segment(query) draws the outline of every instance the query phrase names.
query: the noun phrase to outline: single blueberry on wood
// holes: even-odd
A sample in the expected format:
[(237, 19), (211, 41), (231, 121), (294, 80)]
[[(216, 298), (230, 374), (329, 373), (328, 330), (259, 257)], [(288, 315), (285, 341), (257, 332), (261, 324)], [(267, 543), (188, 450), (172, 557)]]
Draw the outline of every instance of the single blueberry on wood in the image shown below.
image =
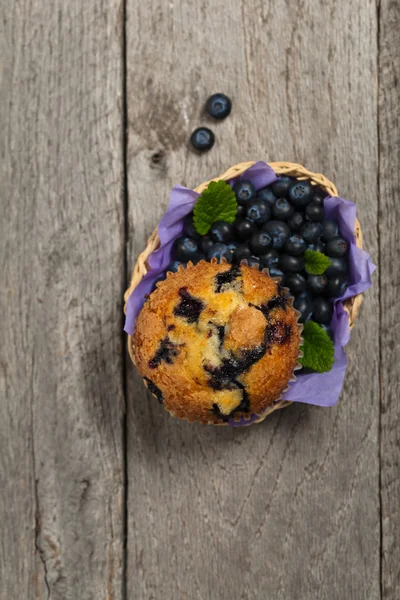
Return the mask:
[(198, 151), (202, 152), (210, 150), (214, 144), (215, 140), (214, 133), (208, 128), (204, 127), (200, 127), (193, 131), (190, 138), (191, 143), (194, 148)]
[(231, 113), (232, 103), (228, 96), (224, 94), (220, 93), (216, 93), (209, 97), (206, 103), (205, 109), (208, 115), (218, 120), (226, 118)]

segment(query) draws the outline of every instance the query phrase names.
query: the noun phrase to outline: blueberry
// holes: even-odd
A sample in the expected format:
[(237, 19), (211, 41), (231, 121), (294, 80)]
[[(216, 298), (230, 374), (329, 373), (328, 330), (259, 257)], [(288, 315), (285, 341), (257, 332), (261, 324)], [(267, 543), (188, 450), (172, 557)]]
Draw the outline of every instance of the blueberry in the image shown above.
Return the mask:
[(310, 319), (312, 312), (313, 306), (312, 301), (309, 295), (305, 292), (295, 298), (293, 305), (295, 309), (297, 309), (301, 314), (299, 321), (305, 323)]
[(336, 276), (345, 275), (348, 273), (348, 262), (344, 257), (340, 258), (330, 257), (331, 265), (326, 269), (326, 274), (328, 278), (332, 278)]
[(191, 238), (183, 236), (178, 238), (175, 242), (174, 246), (176, 259), (180, 260), (184, 262), (192, 260), (197, 256), (198, 252), (198, 245), (196, 241)]
[(227, 242), (232, 240), (234, 236), (233, 226), (229, 223), (223, 220), (219, 220), (214, 223), (211, 227), (210, 232), (211, 239), (215, 242)]
[(200, 253), (198, 253), (195, 257), (191, 259), (192, 263), (195, 265), (202, 260), (206, 260), (206, 256), (204, 254)]
[(318, 203), (314, 201), (312, 201), (306, 206), (305, 210), (305, 214), (309, 221), (315, 222), (318, 221), (322, 221), (324, 218), (324, 210), (323, 206)]
[(289, 189), (293, 183), (293, 181), (290, 177), (284, 176), (280, 176), (278, 180), (271, 185), (271, 189), (274, 195), (279, 198), (284, 198), (284, 197), (288, 198)]
[(331, 220), (324, 220), (322, 223), (322, 241), (327, 242), (339, 235), (339, 229), (338, 225), (335, 221)]
[(247, 204), (247, 217), (258, 225), (261, 225), (268, 221), (271, 215), (271, 210), (269, 205), (265, 202), (261, 200), (256, 198)]
[(241, 180), (236, 183), (233, 188), (236, 195), (237, 200), (239, 204), (246, 204), (252, 200), (255, 196), (255, 189), (251, 182), (246, 180)]
[(238, 246), (236, 242), (229, 242), (227, 245), (227, 246), (230, 251), (233, 257), (234, 256), (235, 256), (237, 249)]
[(308, 275), (307, 280), (307, 287), (310, 292), (316, 295), (323, 293), (327, 285), (328, 281), (327, 277), (324, 275)]
[(257, 191), (257, 198), (264, 201), (265, 202), (271, 206), (273, 205), (277, 198), (273, 193), (270, 187), (268, 186)]
[(254, 256), (250, 256), (247, 260), (248, 266), (253, 267), (260, 267), (260, 260), (258, 257)]
[(207, 255), (208, 260), (210, 260), (215, 257), (219, 263), (222, 259), (226, 259), (227, 262), (230, 263), (232, 262), (232, 255), (230, 250), (227, 245), (220, 242), (216, 242), (211, 248), (208, 252)]
[(206, 103), (205, 109), (208, 115), (216, 119), (224, 119), (230, 114), (232, 106), (231, 100), (225, 95), (221, 93), (216, 93), (209, 97)]
[(199, 244), (202, 252), (207, 255), (209, 250), (214, 244), (214, 243), (210, 235), (206, 235), (201, 238), (201, 239)]
[(236, 215), (236, 218), (244, 218), (246, 215), (246, 206), (238, 204)]
[(291, 256), (287, 254), (282, 254), (279, 261), (279, 266), (281, 270), (285, 273), (296, 273), (302, 271), (304, 268), (304, 258), (300, 256)]
[(345, 256), (347, 252), (348, 246), (347, 242), (341, 237), (337, 236), (327, 242), (326, 247), (326, 253), (329, 257), (333, 257), (338, 258)]
[(289, 254), (293, 256), (298, 256), (304, 253), (307, 247), (306, 243), (302, 237), (297, 234), (295, 234), (288, 238), (285, 244), (285, 251)]
[(214, 133), (208, 128), (204, 127), (200, 127), (193, 131), (190, 138), (190, 142), (195, 149), (199, 151), (207, 151), (211, 149), (214, 144), (215, 138)]
[(262, 230), (268, 233), (272, 236), (274, 249), (282, 249), (290, 235), (290, 230), (287, 224), (281, 221), (273, 220), (266, 223), (262, 228)]
[(313, 320), (321, 324), (330, 325), (332, 319), (333, 311), (333, 307), (332, 302), (325, 298), (321, 297), (317, 297), (314, 301), (313, 306)]
[(263, 254), (272, 247), (272, 239), (271, 235), (264, 231), (258, 231), (251, 236), (250, 243), (250, 247), (254, 254), (258, 255)]
[(287, 222), (289, 227), (291, 231), (296, 232), (300, 230), (304, 222), (304, 218), (301, 212), (295, 212), (289, 219)]
[(322, 225), (318, 222), (307, 222), (300, 228), (300, 233), (304, 240), (309, 244), (317, 242), (317, 241), (320, 236), (322, 232)]
[(261, 261), (264, 266), (269, 268), (273, 266), (277, 266), (279, 262), (279, 254), (276, 250), (272, 249), (259, 257)]
[(280, 269), (274, 266), (270, 267), (269, 268), (269, 274), (272, 279), (274, 277), (278, 277), (282, 278), (284, 274), (283, 273)]
[(200, 238), (200, 234), (196, 231), (193, 221), (193, 213), (187, 214), (183, 221), (183, 232), (185, 236), (190, 237), (193, 239), (197, 240)]
[(306, 181), (295, 181), (290, 187), (288, 194), (288, 198), (295, 207), (299, 208), (303, 208), (312, 201), (313, 197), (313, 188), (310, 182)]
[(247, 244), (238, 244), (237, 247), (234, 257), (235, 257), (236, 262), (240, 263), (242, 259), (248, 259), (251, 255), (251, 251)]
[(305, 291), (306, 287), (306, 280), (301, 274), (297, 273), (289, 273), (284, 276), (282, 283), (283, 286), (288, 287), (293, 295), (297, 295)]
[(294, 212), (294, 208), (286, 198), (278, 198), (274, 204), (272, 208), (272, 213), (274, 218), (282, 221), (286, 221), (292, 216)]
[(316, 241), (315, 243), (310, 244), (307, 246), (307, 250), (311, 250), (320, 252), (325, 253), (325, 245), (324, 243), (320, 241)]
[(149, 293), (152, 293), (156, 289), (158, 281), (159, 282), (165, 280), (166, 276), (166, 273), (162, 273), (164, 274), (159, 275), (154, 281), (152, 285), (151, 292)]
[(237, 237), (241, 240), (245, 240), (251, 237), (255, 233), (257, 232), (257, 227), (255, 223), (249, 219), (245, 218), (246, 219), (238, 219), (235, 223), (235, 230)]
[(173, 261), (167, 266), (166, 271), (166, 272), (170, 271), (174, 273), (178, 271), (178, 267), (183, 265), (185, 264), (180, 261), (176, 260), (177, 261)]
[(339, 297), (343, 296), (347, 288), (347, 281), (344, 277), (340, 276), (335, 276), (328, 280), (328, 283), (326, 288), (326, 292), (328, 296), (333, 297)]
[(327, 196), (329, 196), (327, 192), (318, 187), (314, 187), (313, 193), (314, 191), (313, 201), (323, 206), (324, 200)]

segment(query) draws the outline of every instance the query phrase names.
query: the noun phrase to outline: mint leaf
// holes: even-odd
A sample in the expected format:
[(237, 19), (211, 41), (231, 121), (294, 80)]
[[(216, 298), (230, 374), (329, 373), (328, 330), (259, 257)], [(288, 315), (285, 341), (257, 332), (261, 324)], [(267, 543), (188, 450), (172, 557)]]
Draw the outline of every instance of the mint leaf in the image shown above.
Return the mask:
[(202, 235), (207, 234), (213, 223), (219, 220), (223, 220), (232, 223), (235, 219), (237, 211), (237, 202), (235, 194), (230, 185), (222, 180), (217, 181), (212, 181), (199, 197), (194, 207), (194, 216), (193, 220), (196, 231)]
[(312, 250), (306, 250), (304, 254), (305, 258), (305, 268), (308, 274), (313, 275), (322, 275), (330, 265), (331, 263), (330, 259), (324, 254), (320, 252)]
[(303, 357), (299, 361), (303, 367), (309, 368), (318, 372), (326, 372), (331, 370), (334, 362), (334, 346), (332, 341), (327, 332), (319, 325), (315, 321), (310, 321), (304, 326), (303, 335)]

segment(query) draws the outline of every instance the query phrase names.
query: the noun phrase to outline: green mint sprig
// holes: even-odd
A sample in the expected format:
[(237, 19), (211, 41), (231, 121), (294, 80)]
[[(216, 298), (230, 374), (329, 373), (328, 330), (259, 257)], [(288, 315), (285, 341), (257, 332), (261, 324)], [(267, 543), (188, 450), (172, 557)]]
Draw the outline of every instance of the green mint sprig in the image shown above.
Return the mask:
[(237, 202), (235, 194), (229, 184), (222, 180), (217, 181), (212, 181), (199, 197), (194, 206), (194, 216), (193, 220), (196, 231), (202, 235), (207, 234), (213, 223), (219, 220), (223, 220), (232, 223), (235, 219), (237, 211)]
[(317, 251), (311, 250), (306, 250), (304, 254), (305, 258), (305, 268), (307, 273), (311, 275), (322, 275), (331, 264), (329, 257), (322, 253)]
[(305, 324), (304, 329), (302, 334), (303, 338), (303, 357), (299, 361), (303, 367), (308, 368), (321, 373), (331, 371), (334, 361), (334, 344), (326, 331), (314, 321), (310, 321)]

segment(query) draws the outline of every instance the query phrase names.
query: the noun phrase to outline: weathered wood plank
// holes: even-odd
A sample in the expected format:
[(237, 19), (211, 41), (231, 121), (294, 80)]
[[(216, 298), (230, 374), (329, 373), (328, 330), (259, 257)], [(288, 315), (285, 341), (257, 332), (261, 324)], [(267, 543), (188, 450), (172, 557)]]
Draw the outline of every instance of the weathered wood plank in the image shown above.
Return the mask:
[[(378, 283), (367, 295), (348, 350), (350, 367), (340, 404), (330, 411), (297, 405), (271, 417), (262, 425), (241, 431), (193, 426), (173, 420), (146, 393), (133, 367), (129, 369), (128, 448), (129, 499), (128, 572), (128, 597), (200, 600), (216, 599), (302, 598), (323, 600), (379, 598), (379, 503), (378, 432), (379, 406), (378, 339)], [(377, 23), (374, 0), (302, 2), (212, 2), (152, 2), (151, 7), (136, 0), (127, 0), (128, 99), (129, 135), (128, 159), (130, 228), (129, 261), (130, 269), (167, 204), (171, 187), (178, 182), (192, 187), (244, 159), (297, 160), (335, 180), (342, 195), (357, 202), (367, 248), (377, 258), (377, 126), (376, 91)], [(199, 157), (186, 148), (191, 130), (207, 120), (200, 114), (208, 94), (221, 90), (233, 98), (233, 114), (224, 122), (212, 124), (217, 141), (211, 153)]]
[(1, 210), (0, 233), (2, 341), (0, 348), (1, 417), (0, 422), (0, 598), (9, 600), (121, 598), (123, 471), (122, 426), (121, 296), (123, 289), (123, 237), (121, 97), (121, 43), (122, 23), (120, 5), (106, 0), (41, 2), (37, 0), (23, 0), (11, 3), (3, 1), (0, 39), (2, 64), (0, 118), (1, 128)]
[(399, 374), (400, 352), (399, 338), (400, 328), (398, 313), (400, 286), (400, 278), (398, 270), (398, 258), (400, 243), (399, 227), (400, 211), (399, 205), (400, 189), (400, 120), (399, 116), (400, 96), (400, 3), (382, 0), (380, 4), (379, 83), (379, 124), (380, 162), (379, 175), (380, 208), (379, 231), (380, 246), (381, 316), (381, 460), (382, 539), (382, 599), (387, 600), (395, 600), (400, 594), (400, 408), (399, 400), (400, 396)]

